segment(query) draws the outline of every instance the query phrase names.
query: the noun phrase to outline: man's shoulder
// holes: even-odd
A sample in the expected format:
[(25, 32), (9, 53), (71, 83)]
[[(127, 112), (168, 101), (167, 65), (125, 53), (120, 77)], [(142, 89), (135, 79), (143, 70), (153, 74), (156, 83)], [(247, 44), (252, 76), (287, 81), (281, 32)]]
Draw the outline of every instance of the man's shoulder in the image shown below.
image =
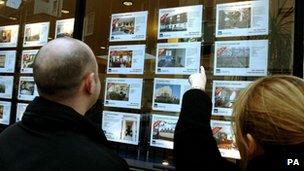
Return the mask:
[(9, 137), (13, 137), (17, 134), (19, 134), (18, 132), (22, 131), (21, 130), (20, 123), (18, 122), (10, 126), (3, 130), (0, 134), (0, 143), (3, 140), (8, 140)]
[[(68, 131), (63, 133), (62, 135), (57, 135), (53, 137), (58, 144), (52, 145), (52, 147), (57, 148), (52, 153), (56, 155), (61, 154), (61, 161), (64, 161), (65, 164), (69, 163), (70, 165), (74, 165), (80, 167), (87, 167), (87, 169), (94, 170), (94, 168), (107, 168), (110, 170), (122, 170), (127, 167), (126, 162), (111, 150), (107, 146), (101, 142), (91, 137), (86, 135)], [(93, 167), (90, 169), (91, 165)]]
[(63, 156), (58, 159), (55, 160), (61, 161), (61, 165), (68, 168), (74, 167), (75, 169), (86, 170), (128, 170), (128, 166), (124, 159), (112, 154), (105, 151), (98, 153), (97, 152), (87, 153), (89, 151), (79, 150), (79, 152), (87, 152), (82, 154), (78, 153), (73, 153), (66, 155), (61, 155)]
[[(69, 144), (69, 146), (63, 146), (66, 147), (63, 151), (58, 151), (57, 154), (59, 153), (63, 154), (60, 157), (59, 161), (63, 161), (63, 165), (66, 165), (70, 167), (73, 166), (77, 166), (77, 168), (82, 168), (86, 170), (94, 170), (98, 169), (107, 170), (127, 170), (128, 166), (125, 161), (116, 154), (110, 150), (105, 146), (102, 144), (95, 143), (94, 141), (89, 141), (86, 143), (77, 142)], [(77, 141), (77, 138), (74, 140)]]
[[(105, 168), (108, 170), (127, 170), (128, 166), (124, 160), (119, 157), (105, 146), (105, 145), (87, 136), (70, 131), (52, 132), (36, 132), (32, 130), (28, 130), (22, 123), (16, 123), (5, 130), (0, 135), (0, 158), (3, 157), (5, 163), (24, 163), (24, 165), (31, 165), (31, 163), (45, 163), (46, 168), (53, 168), (55, 171), (58, 165), (62, 169), (68, 169), (73, 168), (76, 170), (98, 170)], [(23, 150), (23, 154), (19, 152)], [(37, 168), (45, 166), (37, 166)]]

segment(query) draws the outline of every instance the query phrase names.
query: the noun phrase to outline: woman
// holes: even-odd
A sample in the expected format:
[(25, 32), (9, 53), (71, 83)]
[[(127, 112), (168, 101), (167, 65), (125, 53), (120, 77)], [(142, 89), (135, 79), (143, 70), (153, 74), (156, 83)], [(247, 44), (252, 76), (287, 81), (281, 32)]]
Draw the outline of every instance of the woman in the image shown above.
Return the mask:
[(237, 143), (242, 159), (236, 164), (221, 157), (216, 141), (213, 137), (210, 125), (211, 110), (212, 106), (211, 100), (205, 92), (206, 78), (204, 68), (202, 67), (202, 73), (191, 75), (189, 79), (192, 89), (188, 91), (184, 94), (180, 117), (175, 130), (174, 143), (174, 151), (177, 170), (245, 170), (249, 171), (262, 170), (270, 170), (274, 171), (287, 170), (304, 170), (304, 80), (295, 77), (280, 75), (262, 78), (256, 81), (240, 94), (235, 103), (233, 109), (233, 124)]

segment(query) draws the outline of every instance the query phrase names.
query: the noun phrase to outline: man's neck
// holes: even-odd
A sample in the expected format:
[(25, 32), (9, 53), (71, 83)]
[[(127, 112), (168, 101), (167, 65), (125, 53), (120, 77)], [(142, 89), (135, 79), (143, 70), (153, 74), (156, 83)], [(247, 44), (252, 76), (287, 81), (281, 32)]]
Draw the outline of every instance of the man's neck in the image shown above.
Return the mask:
[(73, 108), (76, 112), (83, 116), (84, 116), (87, 111), (87, 107), (85, 106), (87, 106), (83, 100), (74, 98), (62, 99), (60, 99), (48, 96), (43, 95), (42, 97), (46, 99), (54, 102), (59, 103), (66, 106)]

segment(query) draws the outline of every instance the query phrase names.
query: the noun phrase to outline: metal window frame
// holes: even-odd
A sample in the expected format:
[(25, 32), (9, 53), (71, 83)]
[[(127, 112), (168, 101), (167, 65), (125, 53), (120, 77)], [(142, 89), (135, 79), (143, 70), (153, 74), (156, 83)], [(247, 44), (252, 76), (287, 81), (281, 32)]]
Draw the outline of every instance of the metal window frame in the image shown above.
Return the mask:
[(304, 49), (304, 1), (302, 0), (295, 0), (295, 13), (294, 40), (294, 47), (293, 66), (293, 75), (298, 77), (303, 78), (304, 77), (303, 72), (303, 67), (304, 63), (303, 59), (304, 55), (303, 53)]
[(75, 11), (75, 20), (74, 27), (73, 38), (77, 39), (82, 40), (83, 28), (85, 15), (86, 7), (86, 0), (76, 0)]

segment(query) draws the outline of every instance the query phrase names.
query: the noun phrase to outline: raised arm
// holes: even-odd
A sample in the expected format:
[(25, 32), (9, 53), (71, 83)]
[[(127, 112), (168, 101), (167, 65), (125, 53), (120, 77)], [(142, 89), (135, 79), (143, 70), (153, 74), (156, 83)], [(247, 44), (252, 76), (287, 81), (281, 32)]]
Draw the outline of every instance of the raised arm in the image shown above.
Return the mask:
[(191, 75), (189, 79), (192, 89), (186, 92), (183, 97), (182, 107), (178, 122), (175, 130), (174, 141), (174, 151), (176, 166), (176, 170), (201, 170), (205, 169), (210, 170), (217, 170), (221, 169), (228, 170), (236, 170), (236, 166), (222, 158), (218, 149), (217, 144), (213, 136), (210, 124), (211, 112), (212, 104), (211, 100), (208, 95), (203, 91), (205, 90), (206, 78), (204, 68), (201, 68), (202, 72), (198, 74)]

